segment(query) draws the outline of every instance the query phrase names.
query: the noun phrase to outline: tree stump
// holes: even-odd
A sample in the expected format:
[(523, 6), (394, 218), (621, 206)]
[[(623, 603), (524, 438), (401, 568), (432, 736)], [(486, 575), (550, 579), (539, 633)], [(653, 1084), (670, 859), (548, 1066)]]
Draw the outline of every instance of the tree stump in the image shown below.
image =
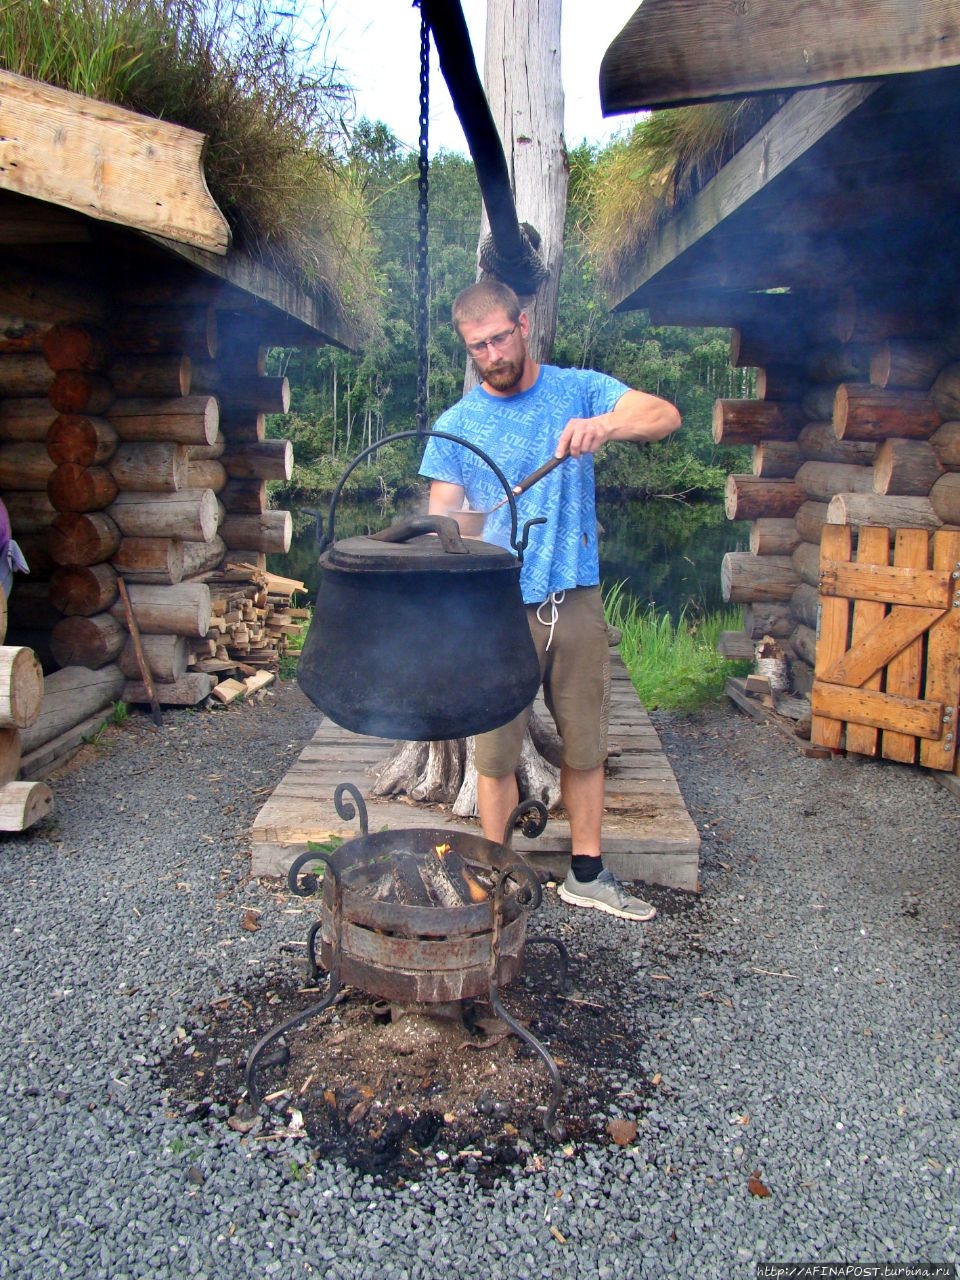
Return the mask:
[[(400, 742), (379, 766), (373, 769), (375, 781), (371, 791), (374, 796), (406, 795), (412, 800), (422, 803), (448, 805), (457, 817), (477, 817), (477, 776), (475, 764), (474, 742), (472, 738), (433, 742)], [(550, 812), (560, 803), (560, 741), (554, 729), (534, 713), (524, 739), (517, 775), (520, 799), (534, 798), (543, 802)]]

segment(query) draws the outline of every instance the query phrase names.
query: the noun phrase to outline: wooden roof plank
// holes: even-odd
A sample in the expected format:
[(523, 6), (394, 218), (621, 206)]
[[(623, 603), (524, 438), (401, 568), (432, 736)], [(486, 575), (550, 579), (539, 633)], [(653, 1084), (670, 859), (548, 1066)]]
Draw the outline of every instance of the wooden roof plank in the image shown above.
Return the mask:
[(745, 144), (704, 188), (661, 228), (633, 271), (625, 272), (620, 295), (615, 301), (615, 309), (628, 310), (645, 304), (632, 296), (676, 259), (688, 251), (792, 165), (841, 121), (853, 113), (879, 88), (875, 82), (815, 89), (797, 93)]
[(222, 255), (230, 248), (230, 228), (207, 188), (202, 166), (205, 137), (200, 133), (4, 71), (0, 71), (0, 187), (86, 214), (91, 217), (145, 231)]
[(263, 345), (288, 346), (312, 345), (307, 339), (312, 335), (313, 343), (338, 345), (348, 350), (359, 346), (359, 337), (348, 321), (330, 301), (306, 292), (266, 265), (236, 251), (223, 258), (196, 248), (152, 235), (150, 240), (181, 258), (276, 309), (273, 326), (267, 324), (264, 315), (258, 316), (252, 327), (263, 334)]
[(723, 98), (927, 70), (960, 64), (960, 25), (953, 0), (847, 0), (842, 4), (817, 5), (805, 0), (645, 0), (604, 54), (600, 74), (600, 100), (605, 115)]

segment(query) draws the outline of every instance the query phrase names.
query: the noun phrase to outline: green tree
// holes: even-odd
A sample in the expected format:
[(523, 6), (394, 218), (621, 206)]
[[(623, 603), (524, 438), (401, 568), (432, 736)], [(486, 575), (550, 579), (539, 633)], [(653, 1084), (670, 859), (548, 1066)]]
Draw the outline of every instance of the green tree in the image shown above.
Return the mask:
[[(377, 246), (376, 288), (380, 319), (375, 339), (362, 351), (351, 354), (335, 348), (272, 354), (273, 371), (284, 371), (292, 382), (292, 414), (269, 423), (269, 431), (293, 439), (296, 459), (294, 481), (282, 492), (285, 499), (328, 493), (350, 458), (386, 435), (415, 429), (416, 331), (417, 161), (380, 122), (361, 121), (354, 131), (348, 157), (353, 183), (361, 190)], [(595, 367), (676, 402), (684, 418), (683, 430), (658, 445), (604, 450), (598, 459), (598, 488), (633, 495), (668, 494), (692, 498), (720, 493), (727, 472), (747, 466), (744, 451), (714, 446), (711, 433), (712, 404), (717, 397), (747, 397), (753, 393), (752, 371), (729, 367), (727, 331), (651, 326), (645, 312), (613, 314), (594, 268), (585, 255), (582, 230), (588, 195), (601, 152), (585, 144), (570, 152), (570, 178), (558, 323), (552, 358), (556, 364)], [(428, 260), (428, 417), (430, 421), (461, 395), (466, 359), (448, 319), (455, 292), (474, 278), (481, 199), (471, 160), (443, 151), (431, 161)], [(416, 485), (416, 442), (404, 443), (375, 454), (351, 476), (350, 487), (371, 493), (394, 492)]]

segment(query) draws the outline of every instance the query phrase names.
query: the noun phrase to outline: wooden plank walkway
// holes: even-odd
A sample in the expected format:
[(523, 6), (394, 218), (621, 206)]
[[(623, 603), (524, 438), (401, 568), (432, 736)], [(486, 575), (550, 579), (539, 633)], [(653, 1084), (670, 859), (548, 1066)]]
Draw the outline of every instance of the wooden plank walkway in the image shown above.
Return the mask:
[[(649, 716), (639, 700), (619, 656), (614, 653), (610, 734), (611, 755), (608, 761), (603, 846), (605, 862), (619, 877), (689, 890), (697, 890), (700, 836), (686, 809), (674, 775)], [(390, 740), (355, 734), (324, 719), (315, 735), (257, 815), (252, 830), (252, 876), (284, 876), (291, 862), (312, 842), (358, 835), (358, 827), (342, 821), (333, 807), (334, 790), (341, 782), (353, 782), (367, 801), (370, 831), (421, 827), (478, 832), (476, 820), (455, 818), (445, 807), (370, 797), (371, 771), (383, 761), (394, 745)], [(512, 846), (550, 874), (565, 875), (570, 853), (569, 823), (560, 816), (551, 817), (543, 834), (533, 841), (517, 835)], [(538, 712), (549, 717), (541, 701)]]

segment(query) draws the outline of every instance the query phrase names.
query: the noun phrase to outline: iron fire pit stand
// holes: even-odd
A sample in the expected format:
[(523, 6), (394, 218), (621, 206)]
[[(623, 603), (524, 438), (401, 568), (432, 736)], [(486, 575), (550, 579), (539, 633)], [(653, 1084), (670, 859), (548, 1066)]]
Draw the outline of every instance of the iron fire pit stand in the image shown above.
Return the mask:
[[(522, 966), (525, 943), (550, 945), (558, 952), (560, 985), (566, 981), (570, 956), (561, 941), (544, 935), (526, 936), (527, 916), (542, 902), (541, 884), (527, 862), (509, 846), (516, 825), (530, 839), (543, 833), (548, 816), (544, 804), (533, 799), (519, 804), (507, 820), (502, 845), (471, 833), (453, 832), (448, 828), (369, 833), (367, 809), (358, 789), (344, 783), (335, 790), (334, 803), (340, 818), (351, 821), (359, 812), (360, 834), (330, 854), (311, 850), (299, 856), (288, 871), (289, 890), (301, 898), (322, 892), (320, 918), (311, 925), (306, 942), (311, 976), (316, 982), (323, 968), (329, 977), (324, 999), (272, 1028), (253, 1047), (246, 1062), (245, 1083), (251, 1105), (258, 1106), (257, 1068), (283, 1060), (263, 1057), (271, 1045), (329, 1008), (346, 984), (378, 998), (430, 1005), (484, 998), (508, 1029), (539, 1056), (551, 1079), (551, 1096), (543, 1127), (553, 1133), (562, 1086), (557, 1065), (541, 1041), (509, 1014), (500, 1000), (500, 987), (516, 977)], [(421, 859), (436, 859), (451, 839), (472, 883), (492, 880), (492, 888), (478, 900), (443, 906), (382, 900), (377, 890), (400, 859), (417, 867)], [(324, 863), (323, 879), (312, 871), (299, 875), (306, 865)]]

